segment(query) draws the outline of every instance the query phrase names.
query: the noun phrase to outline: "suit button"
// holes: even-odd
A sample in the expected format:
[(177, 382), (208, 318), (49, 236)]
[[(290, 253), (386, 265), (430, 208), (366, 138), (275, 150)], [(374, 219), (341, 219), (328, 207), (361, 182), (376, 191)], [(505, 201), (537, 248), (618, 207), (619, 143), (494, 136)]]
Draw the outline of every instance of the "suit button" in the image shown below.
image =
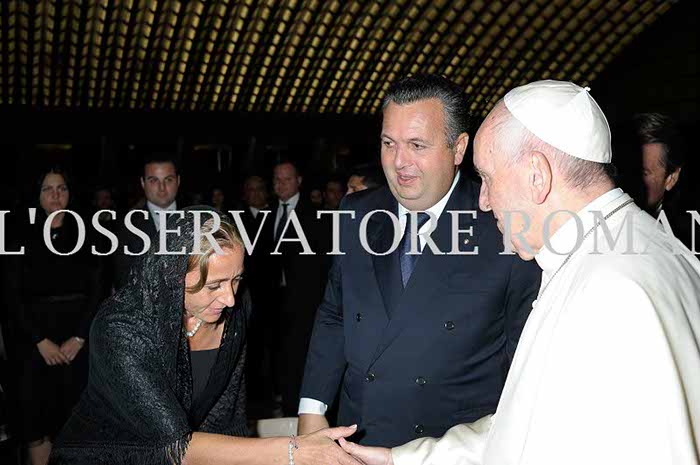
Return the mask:
[(366, 377), (366, 381), (369, 382), (373, 382), (375, 379), (375, 374), (371, 372), (369, 372)]
[(451, 321), (446, 321), (444, 325), (445, 329), (449, 331), (453, 330), (455, 328), (455, 324)]
[(415, 424), (414, 431), (417, 435), (420, 435), (424, 433), (424, 426), (420, 424), (416, 425)]
[(357, 313), (356, 316), (356, 321), (359, 322), (362, 320), (362, 316), (361, 313)]
[(424, 377), (418, 377), (415, 381), (416, 384), (420, 386), (423, 386), (428, 383), (427, 382)]

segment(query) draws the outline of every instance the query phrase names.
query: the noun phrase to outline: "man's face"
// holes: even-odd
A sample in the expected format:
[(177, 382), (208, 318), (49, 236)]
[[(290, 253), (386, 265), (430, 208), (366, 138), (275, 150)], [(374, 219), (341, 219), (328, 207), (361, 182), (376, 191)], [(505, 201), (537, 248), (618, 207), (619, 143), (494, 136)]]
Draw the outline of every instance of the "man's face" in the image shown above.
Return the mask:
[(244, 200), (248, 206), (260, 209), (265, 207), (267, 204), (267, 193), (263, 181), (258, 178), (249, 178), (244, 185)]
[(298, 174), (294, 166), (288, 163), (284, 163), (276, 166), (273, 172), (273, 187), (274, 191), (281, 201), (286, 201), (298, 193), (302, 179)]
[(161, 208), (165, 208), (174, 202), (179, 188), (180, 178), (177, 174), (173, 163), (169, 162), (161, 163), (150, 163), (144, 166), (144, 175), (141, 180), (142, 185), (146, 199), (155, 205)]
[(106, 189), (99, 189), (95, 194), (95, 205), (98, 210), (109, 209), (113, 207), (112, 197), (110, 191)]
[(677, 180), (678, 172), (674, 172), (667, 176), (662, 144), (656, 143), (651, 143), (642, 145), (643, 179), (646, 192), (646, 209), (655, 209), (663, 200), (666, 191), (671, 190), (674, 186)]
[(438, 99), (427, 99), (404, 105), (399, 105), (392, 102), (384, 109), (381, 139), (381, 162), (390, 188), (395, 198), (405, 207), (410, 210), (427, 210), (438, 202), (449, 190), (455, 176), (456, 168), (462, 161), (464, 150), (453, 150), (448, 147), (445, 132), (443, 104)]
[(217, 188), (212, 191), (211, 201), (213, 206), (219, 208), (223, 206), (225, 200), (225, 196), (224, 192), (220, 189)]
[(347, 194), (351, 194), (357, 192), (368, 189), (364, 182), (364, 177), (356, 175), (352, 175), (348, 180), (347, 185)]
[(317, 207), (322, 207), (323, 201), (323, 194), (320, 189), (312, 189), (309, 196), (311, 203)]
[[(508, 222), (510, 226), (510, 234), (506, 240), (510, 241), (513, 250), (524, 260), (530, 260), (534, 258), (532, 251), (536, 252), (539, 248), (534, 231), (536, 224), (525, 224), (531, 216), (527, 213), (524, 195), (527, 187), (520, 180), (519, 171), (506, 165), (505, 160), (506, 155), (499, 153), (491, 132), (487, 129), (480, 129), (475, 138), (474, 147), (474, 165), (482, 181), (479, 199), (479, 208), (485, 212), (492, 211), (496, 219), (499, 230), (505, 235)], [(530, 250), (524, 245), (522, 241), (516, 234), (521, 232)], [(523, 231), (527, 225), (527, 231)]]
[(325, 201), (325, 206), (331, 209), (335, 209), (339, 207), (341, 201), (344, 195), (343, 191), (342, 186), (339, 182), (335, 181), (331, 181), (326, 184), (324, 195)]

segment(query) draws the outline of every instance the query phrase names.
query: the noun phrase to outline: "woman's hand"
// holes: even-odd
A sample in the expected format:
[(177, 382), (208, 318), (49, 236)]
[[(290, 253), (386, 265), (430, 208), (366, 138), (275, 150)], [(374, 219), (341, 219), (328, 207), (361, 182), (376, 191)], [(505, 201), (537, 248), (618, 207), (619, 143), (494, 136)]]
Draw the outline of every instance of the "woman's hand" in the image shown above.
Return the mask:
[(52, 366), (62, 364), (69, 364), (70, 362), (68, 358), (61, 350), (58, 345), (46, 338), (37, 343), (37, 347), (46, 364)]
[(71, 338), (65, 341), (60, 347), (60, 351), (65, 355), (69, 362), (74, 360), (78, 353), (82, 348), (85, 343), (75, 337), (71, 337)]
[(335, 442), (336, 440), (350, 436), (356, 432), (357, 427), (355, 425), (350, 427), (341, 427), (324, 429), (309, 435), (302, 436), (297, 438), (299, 448), (294, 451), (294, 460), (296, 465), (363, 465), (362, 463), (351, 457), (342, 450)]
[(370, 447), (362, 446), (349, 442), (342, 438), (340, 438), (339, 442), (344, 451), (356, 458), (366, 465), (394, 465), (393, 458), (390, 449), (377, 447)]

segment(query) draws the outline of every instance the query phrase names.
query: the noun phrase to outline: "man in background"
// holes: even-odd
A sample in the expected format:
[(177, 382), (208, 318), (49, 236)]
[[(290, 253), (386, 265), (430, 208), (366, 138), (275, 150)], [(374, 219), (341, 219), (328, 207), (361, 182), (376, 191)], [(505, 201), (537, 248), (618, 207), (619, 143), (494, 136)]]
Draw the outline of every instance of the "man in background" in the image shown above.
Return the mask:
[[(157, 247), (158, 241), (157, 235), (160, 227), (160, 216), (162, 212), (177, 210), (176, 198), (180, 184), (180, 178), (174, 156), (166, 153), (158, 153), (147, 158), (143, 166), (143, 173), (140, 180), (146, 200), (145, 210), (148, 214), (147, 218), (140, 212), (134, 213), (131, 217), (131, 222), (135, 228), (147, 234), (151, 239), (151, 247)], [(114, 286), (116, 291), (127, 284), (130, 268), (138, 257), (124, 254), (123, 248), (126, 244), (131, 253), (139, 253), (144, 247), (143, 240), (131, 231), (130, 232), (122, 222), (117, 235), (120, 244), (114, 255)]]

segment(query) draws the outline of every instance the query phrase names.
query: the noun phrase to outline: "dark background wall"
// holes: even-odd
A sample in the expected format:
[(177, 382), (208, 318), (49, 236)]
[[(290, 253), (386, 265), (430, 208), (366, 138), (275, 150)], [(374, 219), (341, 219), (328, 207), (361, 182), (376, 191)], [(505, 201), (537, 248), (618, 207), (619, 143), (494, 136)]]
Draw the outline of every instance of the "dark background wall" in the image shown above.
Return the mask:
[(620, 181), (624, 188), (634, 194), (638, 187), (633, 183), (638, 174), (640, 152), (638, 147), (633, 144), (630, 121), (633, 114), (644, 112), (661, 112), (669, 115), (677, 122), (686, 142), (686, 165), (682, 170), (679, 186), (680, 201), (685, 209), (700, 210), (700, 160), (694, 145), (696, 136), (700, 133), (698, 90), (698, 6), (700, 2), (693, 0), (684, 0), (679, 2), (665, 15), (643, 33), (615, 60), (604, 71), (591, 85), (591, 92), (600, 104), (611, 124), (614, 148), (613, 159), (621, 174)]
[[(1, 169), (3, 173), (1, 201), (7, 209), (23, 198), (34, 201), (34, 179), (36, 167), (53, 160), (70, 166), (75, 178), (73, 193), (87, 203), (92, 189), (99, 184), (121, 186), (121, 207), (127, 206), (128, 199), (139, 192), (138, 180), (143, 152), (157, 149), (180, 153), (183, 177), (183, 190), (205, 190), (215, 183), (227, 187), (230, 195), (237, 195), (243, 174), (252, 172), (269, 175), (271, 165), (281, 157), (299, 160), (306, 175), (307, 187), (327, 173), (340, 171), (356, 163), (378, 158), (379, 116), (297, 115), (133, 112), (129, 113), (97, 112), (34, 111), (26, 108), (0, 108), (3, 126)], [(697, 19), (697, 0), (681, 0), (663, 17), (640, 35), (591, 85), (592, 93), (606, 113), (613, 127), (613, 140), (624, 140), (625, 125), (634, 113), (644, 111), (664, 111), (677, 118), (690, 144), (689, 160), (683, 175), (685, 182), (683, 199), (692, 209), (700, 209), (697, 179), (700, 167), (692, 145), (692, 137), (698, 132)], [(621, 168), (635, 163), (640, 153), (633, 146), (616, 147), (614, 159)], [(472, 134), (480, 121), (475, 119)]]

